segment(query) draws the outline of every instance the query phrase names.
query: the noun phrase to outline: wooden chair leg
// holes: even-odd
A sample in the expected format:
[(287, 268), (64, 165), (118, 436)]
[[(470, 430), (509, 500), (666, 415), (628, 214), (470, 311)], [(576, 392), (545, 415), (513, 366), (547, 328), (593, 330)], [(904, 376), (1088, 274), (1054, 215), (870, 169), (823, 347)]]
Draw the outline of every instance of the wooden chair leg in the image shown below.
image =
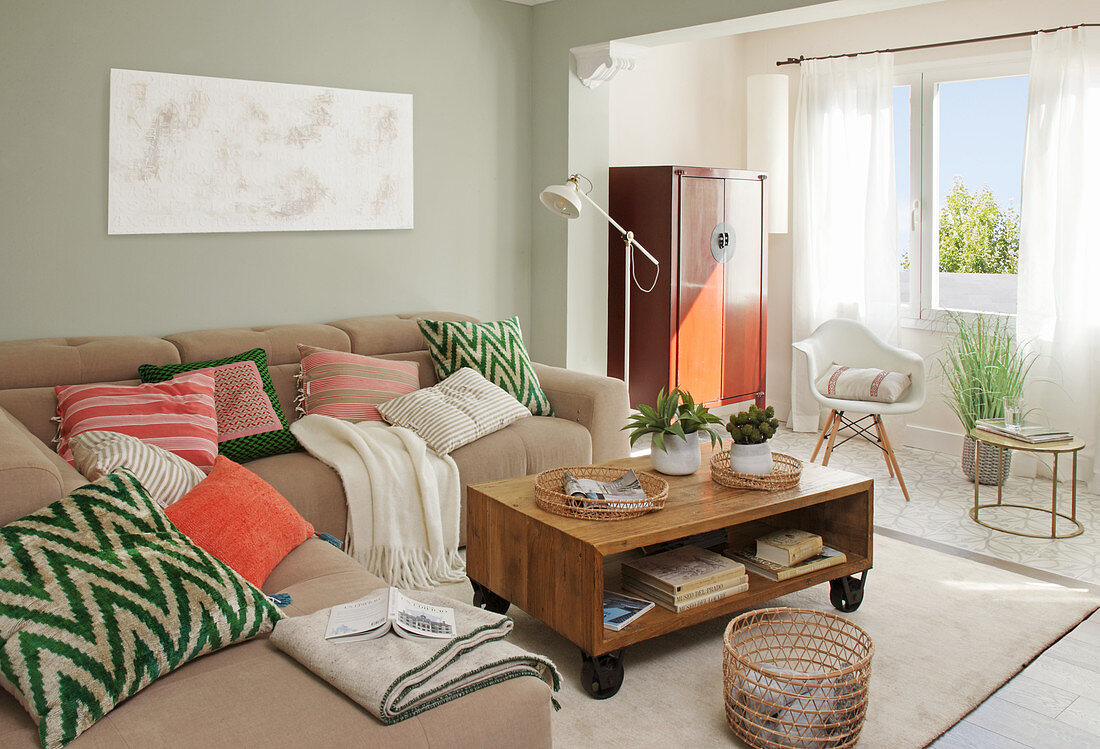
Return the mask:
[(893, 465), (895, 474), (906, 502), (911, 501), (897, 459), (891, 444), (885, 427), (880, 417), (878, 419), (878, 426), (881, 436), (886, 443), (887, 453)]
[(876, 415), (873, 418), (879, 443), (882, 447), (882, 452), (884, 460), (887, 466), (890, 477), (893, 478), (895, 474), (889, 455), (886, 450), (886, 445), (884, 439), (883, 440), (884, 429), (880, 424), (880, 416)]
[(834, 411), (834, 416), (829, 438), (824, 456), (822, 465), (827, 466), (829, 462), (834, 445), (836, 436), (842, 420), (843, 411)]
[(820, 432), (811, 456), (810, 461), (812, 463), (814, 462), (827, 434), (828, 434), (836, 414), (836, 410), (831, 410), (823, 427)]

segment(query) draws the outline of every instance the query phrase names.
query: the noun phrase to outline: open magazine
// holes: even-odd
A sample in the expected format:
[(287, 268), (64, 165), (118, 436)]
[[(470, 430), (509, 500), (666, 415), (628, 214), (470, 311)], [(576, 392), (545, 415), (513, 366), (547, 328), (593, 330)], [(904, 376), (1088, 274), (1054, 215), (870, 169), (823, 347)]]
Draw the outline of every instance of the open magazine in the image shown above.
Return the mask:
[(563, 490), (565, 494), (578, 497), (597, 500), (605, 500), (628, 499), (632, 500), (645, 499), (646, 494), (633, 470), (628, 470), (620, 477), (612, 481), (601, 481), (593, 479), (575, 477), (572, 473), (568, 472), (563, 473)]
[(379, 638), (391, 630), (400, 636), (412, 640), (428, 640), (452, 638), (457, 634), (453, 608), (429, 605), (411, 599), (396, 588), (390, 587), (375, 592), (360, 600), (332, 607), (325, 635), (325, 640), (336, 640), (343, 643), (357, 642)]

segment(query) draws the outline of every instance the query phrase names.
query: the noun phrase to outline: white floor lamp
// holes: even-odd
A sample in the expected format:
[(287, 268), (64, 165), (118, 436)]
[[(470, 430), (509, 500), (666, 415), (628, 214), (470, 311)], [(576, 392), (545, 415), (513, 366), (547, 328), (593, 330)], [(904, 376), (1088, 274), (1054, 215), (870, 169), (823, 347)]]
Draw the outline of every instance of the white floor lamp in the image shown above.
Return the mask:
[[(584, 192), (579, 189), (578, 180), (583, 179), (592, 182), (578, 173), (570, 176), (565, 184), (548, 186), (540, 193), (540, 200), (547, 209), (560, 216), (573, 220), (580, 216), (582, 207), (581, 198), (587, 200), (621, 235), (624, 242), (626, 258), (625, 269), (623, 378), (629, 389), (630, 333), (630, 301), (632, 280), (641, 292), (649, 293), (655, 288), (660, 272), (660, 262), (634, 239), (634, 233), (625, 229)], [(633, 270), (633, 251), (635, 247), (658, 269), (652, 285), (647, 290), (638, 283)]]

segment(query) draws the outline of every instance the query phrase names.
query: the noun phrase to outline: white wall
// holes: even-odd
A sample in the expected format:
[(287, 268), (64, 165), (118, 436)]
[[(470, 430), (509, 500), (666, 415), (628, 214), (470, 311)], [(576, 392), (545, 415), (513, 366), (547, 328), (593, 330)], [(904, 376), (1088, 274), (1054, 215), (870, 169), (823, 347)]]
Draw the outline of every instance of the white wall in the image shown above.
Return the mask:
[[(1036, 3), (1031, 0), (949, 0), (937, 3), (697, 42), (680, 43), (650, 50), (635, 71), (622, 74), (611, 83), (611, 122), (612, 165), (673, 163), (687, 152), (698, 165), (744, 168), (745, 77), (753, 74), (783, 72), (791, 78), (791, 122), (793, 126), (798, 80), (798, 66), (775, 67), (775, 61), (801, 55), (808, 57), (1017, 32), (1095, 20), (1096, 0), (1066, 0), (1056, 3)], [(772, 235), (769, 249), (768, 400), (784, 413), (790, 402), (792, 235)], [(904, 443), (956, 453), (960, 447), (958, 422), (941, 400), (933, 382), (925, 408), (910, 418)], [(986, 54), (1028, 50), (1031, 42), (1027, 38), (896, 54), (896, 66)], [(904, 328), (899, 343), (925, 357), (934, 372), (932, 361), (945, 344), (942, 336), (926, 330)], [(730, 125), (727, 130), (701, 126), (695, 121), (714, 108), (728, 113)], [(706, 76), (725, 85), (701, 88), (694, 84), (701, 72), (718, 63), (734, 66), (733, 73), (710, 71)], [(640, 130), (630, 127), (630, 121), (660, 121), (661, 129)], [(690, 75), (687, 83), (676, 75)]]

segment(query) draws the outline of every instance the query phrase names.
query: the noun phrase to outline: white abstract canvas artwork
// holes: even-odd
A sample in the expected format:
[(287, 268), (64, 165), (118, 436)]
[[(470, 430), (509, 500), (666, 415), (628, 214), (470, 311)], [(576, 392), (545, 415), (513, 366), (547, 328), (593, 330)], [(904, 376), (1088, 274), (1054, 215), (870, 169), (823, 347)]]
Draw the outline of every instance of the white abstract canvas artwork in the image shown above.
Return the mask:
[(413, 146), (412, 95), (114, 69), (110, 84), (108, 234), (129, 234), (314, 230), (403, 229), (413, 228)]

